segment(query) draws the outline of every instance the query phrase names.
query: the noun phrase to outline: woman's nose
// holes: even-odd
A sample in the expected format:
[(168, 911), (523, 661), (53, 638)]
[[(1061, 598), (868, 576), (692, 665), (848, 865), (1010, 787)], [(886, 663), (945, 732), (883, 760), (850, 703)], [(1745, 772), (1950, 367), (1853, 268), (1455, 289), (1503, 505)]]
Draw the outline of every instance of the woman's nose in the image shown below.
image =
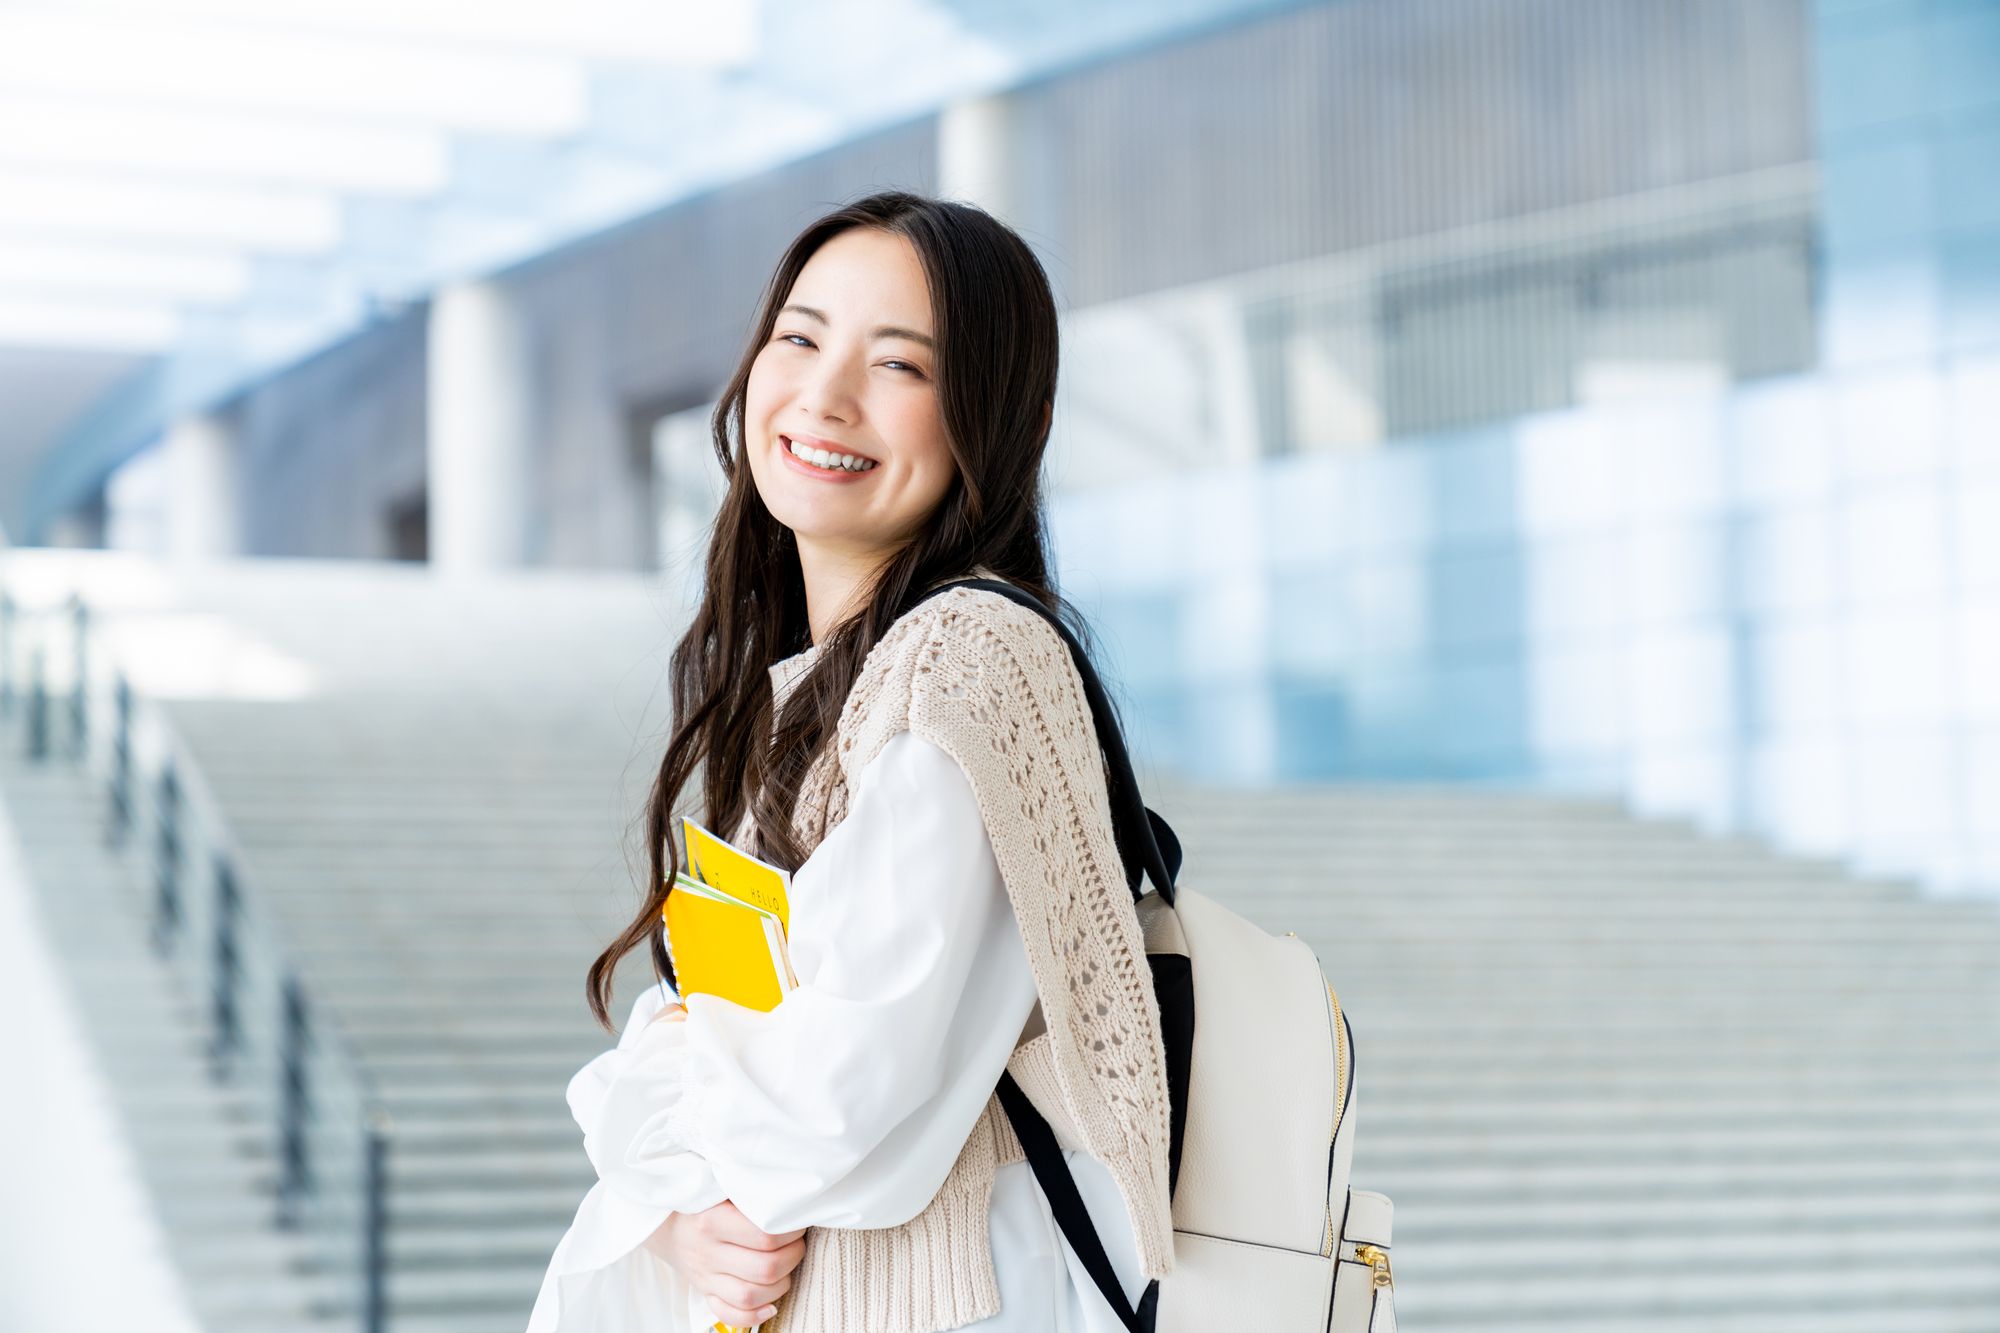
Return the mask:
[(799, 388), (798, 402), (813, 418), (851, 422), (855, 413), (855, 372), (851, 367), (832, 358), (822, 358)]

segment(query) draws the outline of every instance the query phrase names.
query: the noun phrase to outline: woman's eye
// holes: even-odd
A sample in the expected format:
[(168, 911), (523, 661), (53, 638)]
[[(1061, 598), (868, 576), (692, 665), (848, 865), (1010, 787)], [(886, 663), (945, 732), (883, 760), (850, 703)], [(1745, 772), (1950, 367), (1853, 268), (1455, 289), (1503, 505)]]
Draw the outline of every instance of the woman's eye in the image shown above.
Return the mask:
[[(790, 345), (809, 347), (813, 346), (810, 340), (803, 335), (787, 333), (776, 335), (774, 341), (786, 342)], [(920, 378), (924, 377), (920, 368), (912, 364), (898, 360), (892, 360), (881, 363), (887, 366), (897, 367)]]

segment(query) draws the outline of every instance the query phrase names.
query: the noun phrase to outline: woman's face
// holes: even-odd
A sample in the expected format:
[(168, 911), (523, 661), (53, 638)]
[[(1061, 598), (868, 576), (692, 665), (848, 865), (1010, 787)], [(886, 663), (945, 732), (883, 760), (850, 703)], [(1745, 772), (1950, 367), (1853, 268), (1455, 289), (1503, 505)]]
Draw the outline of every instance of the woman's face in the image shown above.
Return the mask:
[[(845, 561), (877, 562), (918, 533), (948, 490), (957, 467), (947, 447), (936, 386), (928, 285), (914, 247), (900, 235), (869, 227), (853, 227), (822, 244), (799, 273), (748, 376), (745, 405), (746, 448), (755, 486), (771, 514), (795, 533), (802, 549)], [(868, 461), (829, 469), (795, 454), (792, 442)]]

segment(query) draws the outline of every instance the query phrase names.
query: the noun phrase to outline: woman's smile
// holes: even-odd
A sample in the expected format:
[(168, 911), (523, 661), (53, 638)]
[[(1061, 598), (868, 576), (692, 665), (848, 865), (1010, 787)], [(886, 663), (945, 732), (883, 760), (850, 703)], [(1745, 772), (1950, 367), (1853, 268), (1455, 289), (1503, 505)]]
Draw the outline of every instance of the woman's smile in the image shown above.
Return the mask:
[[(777, 447), (787, 467), (792, 470), (825, 482), (844, 483), (858, 482), (880, 469), (878, 463), (869, 462), (857, 469), (838, 464), (824, 466), (798, 455), (791, 436), (780, 434), (777, 438)], [(808, 447), (803, 440), (796, 447)]]
[(769, 321), (744, 386), (742, 412), (752, 479), (772, 520), (793, 532), (816, 628), (827, 629), (871, 575), (920, 533), (953, 487), (958, 467), (943, 420), (932, 297), (922, 260), (909, 238), (874, 226), (855, 226), (829, 237), (804, 263)]

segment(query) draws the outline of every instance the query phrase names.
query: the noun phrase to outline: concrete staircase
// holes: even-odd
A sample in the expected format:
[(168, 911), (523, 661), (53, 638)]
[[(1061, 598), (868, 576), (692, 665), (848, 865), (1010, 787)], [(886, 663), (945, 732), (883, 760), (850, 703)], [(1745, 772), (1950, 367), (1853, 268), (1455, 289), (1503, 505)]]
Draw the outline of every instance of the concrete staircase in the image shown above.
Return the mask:
[(117, 1113), (132, 1142), (193, 1310), (209, 1333), (251, 1333), (327, 1329), (327, 1283), (316, 1277), (310, 1250), (300, 1237), (276, 1228), (270, 1177), (271, 1137), (242, 1088), (219, 1087), (207, 1073), (205, 1034), (182, 984), (148, 948), (141, 886), (128, 858), (110, 853), (102, 845), (104, 794), (67, 761), (25, 763), (15, 728), (0, 731), (0, 794), (18, 834), (42, 915), (115, 1095)]
[[(619, 851), (625, 812), (603, 797), (626, 756), (606, 751), (595, 764), (553, 751), (472, 754), (415, 740), (409, 753), (388, 762), (321, 763), (309, 740), (275, 719), (248, 745), (236, 720), (185, 710), (179, 718), (238, 834), (247, 882), (283, 920), (315, 995), (334, 1012), (370, 1070), (395, 1125), (390, 1197), (392, 1325), (398, 1333), (520, 1329), (555, 1243), (593, 1178), (562, 1092), (572, 1072), (613, 1040), (590, 1019), (583, 1001), (584, 970), (636, 903), (637, 881)], [(617, 1019), (651, 975), (648, 962), (636, 954), (621, 968)]]
[[(1161, 785), (1147, 792), (1187, 845), (1186, 881), (1317, 948), (1355, 1027), (1359, 1128), (1354, 1181), (1395, 1198), (1398, 1304), (1407, 1328), (1435, 1333), (2000, 1330), (2000, 913), (1992, 903), (1948, 903), (1670, 823), (1635, 821), (1607, 802), (1424, 788), (1216, 792)], [(188, 605), (231, 618), (315, 671), (316, 691), (284, 702), (181, 698), (169, 711), (238, 834), (245, 893), (275, 914), (316, 995), (351, 1036), (393, 1117), (389, 1300), (397, 1333), (504, 1333), (521, 1328), (548, 1256), (592, 1178), (562, 1094), (571, 1073), (610, 1042), (582, 1006), (584, 968), (633, 907), (644, 861), (634, 826), (662, 742), (657, 702), (624, 703), (632, 688), (659, 694), (666, 635), (643, 588), (557, 580), (445, 596), (427, 582), (344, 573), (327, 589), (297, 569), (188, 591)], [(144, 1031), (106, 994), (102, 1030), (123, 1032), (114, 1057), (184, 1118), (144, 1114), (165, 1208), (184, 1234), (193, 1286), (215, 1294), (216, 1328), (299, 1328), (284, 1311), (314, 1308), (312, 1274), (254, 1219), (275, 1175), (269, 1137), (203, 1082), (192, 1054), (202, 1014), (149, 971), (131, 898), (78, 891), (95, 807), (67, 773), (26, 776), (10, 757), (0, 781), (73, 902), (72, 953), (108, 984), (152, 986)], [(636, 956), (620, 973), (618, 1018), (650, 973)]]
[[(1993, 903), (1923, 901), (1905, 887), (1849, 879), (1835, 865), (1774, 857), (1751, 841), (1706, 839), (1673, 824), (1634, 822), (1609, 806), (1465, 792), (1357, 791), (1219, 796), (1177, 805), (1190, 859), (1184, 873), (1273, 930), (1293, 929), (1316, 945), (1355, 1028), (1359, 1125), (1355, 1182), (1395, 1198), (1399, 1314), (1415, 1328), (1487, 1333), (1771, 1330), (2000, 1330), (2000, 916)], [(1218, 849), (1248, 841), (1263, 849), (1224, 878)]]

